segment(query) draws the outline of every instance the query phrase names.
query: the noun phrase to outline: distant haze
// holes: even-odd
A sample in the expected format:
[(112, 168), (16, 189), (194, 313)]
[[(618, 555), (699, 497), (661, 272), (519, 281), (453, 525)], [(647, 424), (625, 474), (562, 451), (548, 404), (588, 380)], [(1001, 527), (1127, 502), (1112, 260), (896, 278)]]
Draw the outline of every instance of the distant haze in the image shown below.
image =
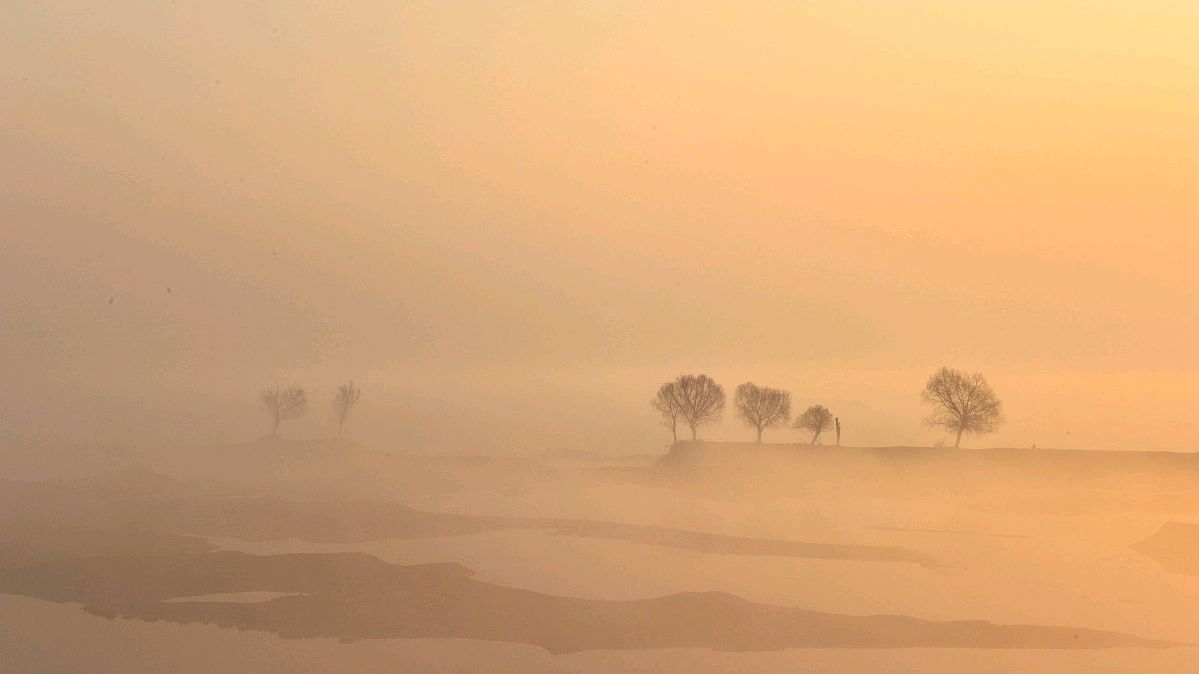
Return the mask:
[[(930, 372), (943, 365), (983, 372), (1004, 401), (1008, 421), (998, 434), (963, 444), (1199, 450), (1199, 314), (1195, 310), (1199, 253), (1196, 3), (1078, 1), (713, 3), (572, 2), (456, 3), (16, 2), (0, 7), (0, 343), (0, 438), (131, 443), (250, 439), (271, 430), (256, 393), (274, 382), (308, 387), (309, 416), (280, 427), (290, 437), (332, 436), (331, 401), (338, 385), (353, 378), (364, 391), (346, 435), (395, 449), (518, 452), (567, 447), (617, 453), (653, 451), (670, 441), (648, 404), (658, 384), (683, 372), (708, 373), (731, 390), (746, 379), (791, 391), (796, 410), (820, 402), (842, 417), (848, 445), (932, 444), (945, 434), (923, 428), (919, 392)], [(753, 439), (728, 409), (710, 439)], [(765, 439), (799, 441), (800, 432), (780, 428)]]

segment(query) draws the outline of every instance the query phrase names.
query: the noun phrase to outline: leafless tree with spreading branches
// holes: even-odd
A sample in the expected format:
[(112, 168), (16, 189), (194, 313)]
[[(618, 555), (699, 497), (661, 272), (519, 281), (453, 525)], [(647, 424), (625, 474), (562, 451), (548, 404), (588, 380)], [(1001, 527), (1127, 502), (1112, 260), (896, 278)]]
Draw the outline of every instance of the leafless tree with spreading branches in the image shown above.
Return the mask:
[(955, 448), (960, 447), (961, 436), (965, 433), (981, 434), (993, 432), (1004, 422), (1002, 404), (981, 373), (967, 373), (943, 366), (930, 377), (922, 393), (923, 402), (932, 406), (932, 411), (925, 421), (929, 426), (939, 426), (956, 433)]
[(760, 386), (748, 381), (738, 386), (735, 392), (734, 403), (737, 414), (748, 426), (755, 429), (757, 433), (756, 442), (761, 443), (763, 429), (785, 424), (790, 419), (791, 403), (789, 391)]
[(682, 400), (679, 393), (677, 382), (667, 382), (660, 386), (655, 398), (650, 401), (651, 407), (659, 413), (663, 425), (672, 431), (672, 444), (678, 443), (677, 428), (679, 419), (682, 414)]
[(675, 382), (681, 403), (680, 414), (690, 428), (692, 440), (697, 440), (697, 427), (718, 421), (722, 414), (726, 400), (723, 387), (708, 376), (702, 374), (698, 375), (681, 375)]
[(334, 400), (334, 412), (337, 423), (337, 437), (341, 438), (344, 425), (352, 409), (358, 401), (362, 391), (356, 387), (353, 381), (350, 381), (345, 384), (341, 385)]
[(806, 409), (801, 415), (796, 418), (795, 428), (812, 434), (810, 440), (810, 444), (815, 445), (822, 433), (834, 427), (834, 416), (824, 405), (813, 405)]
[(306, 411), (307, 402), (304, 388), (273, 386), (262, 391), (259, 395), (259, 399), (273, 419), (272, 435), (277, 435), (277, 430), (281, 421), (301, 417)]

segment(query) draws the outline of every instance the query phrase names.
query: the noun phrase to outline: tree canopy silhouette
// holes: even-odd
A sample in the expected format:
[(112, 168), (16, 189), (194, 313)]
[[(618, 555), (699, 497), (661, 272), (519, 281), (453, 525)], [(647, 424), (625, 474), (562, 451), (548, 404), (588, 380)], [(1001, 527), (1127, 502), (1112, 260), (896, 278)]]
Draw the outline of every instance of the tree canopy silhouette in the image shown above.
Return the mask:
[(281, 421), (301, 417), (306, 411), (307, 402), (304, 388), (272, 386), (262, 391), (259, 395), (259, 399), (273, 419), (272, 435), (276, 435), (278, 427)]
[(994, 432), (1004, 421), (1001, 402), (981, 373), (967, 373), (943, 366), (930, 377), (922, 394), (922, 401), (933, 408), (925, 421), (929, 426), (939, 426), (956, 433), (955, 448), (959, 447), (963, 433), (981, 434)]
[(697, 439), (697, 427), (718, 421), (722, 414), (726, 400), (723, 387), (708, 376), (701, 374), (699, 375), (682, 375), (674, 381), (681, 402), (680, 414), (687, 422), (691, 432), (692, 440)]
[(796, 418), (795, 428), (811, 433), (810, 444), (815, 445), (820, 435), (834, 426), (834, 416), (824, 405), (812, 405)]
[(344, 425), (352, 409), (360, 398), (361, 390), (356, 387), (353, 381), (350, 381), (340, 386), (334, 400), (334, 412), (337, 423), (337, 438), (341, 437)]
[(682, 413), (682, 401), (677, 382), (668, 382), (661, 385), (654, 399), (650, 401), (651, 407), (660, 414), (662, 424), (672, 431), (672, 443), (678, 443), (677, 432), (678, 421)]
[(763, 386), (759, 386), (751, 382), (747, 382), (738, 386), (735, 392), (734, 401), (737, 415), (750, 427), (755, 429), (757, 433), (756, 442), (761, 442), (763, 429), (785, 424), (790, 419), (791, 411), (790, 392)]

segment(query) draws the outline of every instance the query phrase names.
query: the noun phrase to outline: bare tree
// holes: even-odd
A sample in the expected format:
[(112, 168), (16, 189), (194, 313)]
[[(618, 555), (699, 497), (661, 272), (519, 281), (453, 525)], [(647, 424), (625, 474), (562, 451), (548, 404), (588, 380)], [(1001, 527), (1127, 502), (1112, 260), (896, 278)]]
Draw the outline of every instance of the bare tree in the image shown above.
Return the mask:
[(677, 429), (678, 421), (682, 413), (682, 403), (677, 382), (667, 382), (660, 387), (655, 398), (650, 401), (651, 407), (660, 414), (662, 424), (672, 431), (672, 444), (678, 444)]
[(273, 419), (272, 435), (276, 435), (278, 427), (281, 421), (300, 417), (306, 412), (306, 397), (304, 389), (296, 387), (289, 387), (273, 386), (262, 391), (259, 395), (259, 399)]
[(922, 393), (922, 401), (932, 406), (932, 411), (924, 422), (930, 426), (939, 426), (956, 433), (955, 448), (959, 447), (963, 433), (980, 434), (994, 432), (1004, 421), (1002, 404), (981, 373), (967, 373), (943, 366), (930, 377)]
[(680, 414), (687, 422), (691, 432), (692, 440), (697, 440), (697, 427), (718, 421), (723, 411), (726, 399), (723, 387), (707, 376), (701, 375), (681, 375), (675, 382), (681, 404)]
[(801, 415), (796, 418), (795, 428), (811, 433), (810, 444), (815, 445), (820, 435), (834, 426), (834, 416), (827, 408), (821, 405), (813, 405), (806, 409)]
[(734, 402), (737, 414), (747, 425), (756, 430), (757, 434), (756, 442), (761, 443), (763, 429), (784, 424), (790, 420), (791, 410), (790, 392), (757, 385), (749, 381), (738, 386), (735, 392)]
[(353, 381), (349, 381), (339, 387), (337, 394), (334, 400), (334, 412), (337, 423), (337, 437), (341, 439), (343, 427), (352, 409), (360, 398), (361, 390), (356, 387)]

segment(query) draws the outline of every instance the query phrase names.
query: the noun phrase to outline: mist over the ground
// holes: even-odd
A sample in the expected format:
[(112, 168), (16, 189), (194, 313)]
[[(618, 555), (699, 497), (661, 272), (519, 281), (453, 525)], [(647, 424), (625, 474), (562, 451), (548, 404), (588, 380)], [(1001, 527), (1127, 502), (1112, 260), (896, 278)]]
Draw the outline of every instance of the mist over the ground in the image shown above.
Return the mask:
[(0, 607), (11, 620), (0, 633), (0, 664), (28, 673), (87, 670), (99, 672), (330, 671), (714, 671), (755, 668), (826, 671), (999, 672), (1194, 671), (1197, 635), (1190, 616), (1199, 593), (1197, 526), (1188, 522), (1199, 502), (1199, 465), (1195, 454), (939, 448), (864, 448), (752, 443), (679, 443), (668, 454), (613, 458), (581, 452), (550, 452), (522, 458), (396, 454), (349, 442), (269, 439), (138, 458), (141, 464), (79, 476), (59, 474), (0, 481)]
[(1193, 674), (1199, 670), (1199, 336), (1194, 263), (1199, 257), (1197, 3), (1096, 0), (638, 2), (634, 0), (315, 2), (9, 0), (0, 4), (0, 602), (0, 674), (162, 674), (832, 672), (859, 674)]

